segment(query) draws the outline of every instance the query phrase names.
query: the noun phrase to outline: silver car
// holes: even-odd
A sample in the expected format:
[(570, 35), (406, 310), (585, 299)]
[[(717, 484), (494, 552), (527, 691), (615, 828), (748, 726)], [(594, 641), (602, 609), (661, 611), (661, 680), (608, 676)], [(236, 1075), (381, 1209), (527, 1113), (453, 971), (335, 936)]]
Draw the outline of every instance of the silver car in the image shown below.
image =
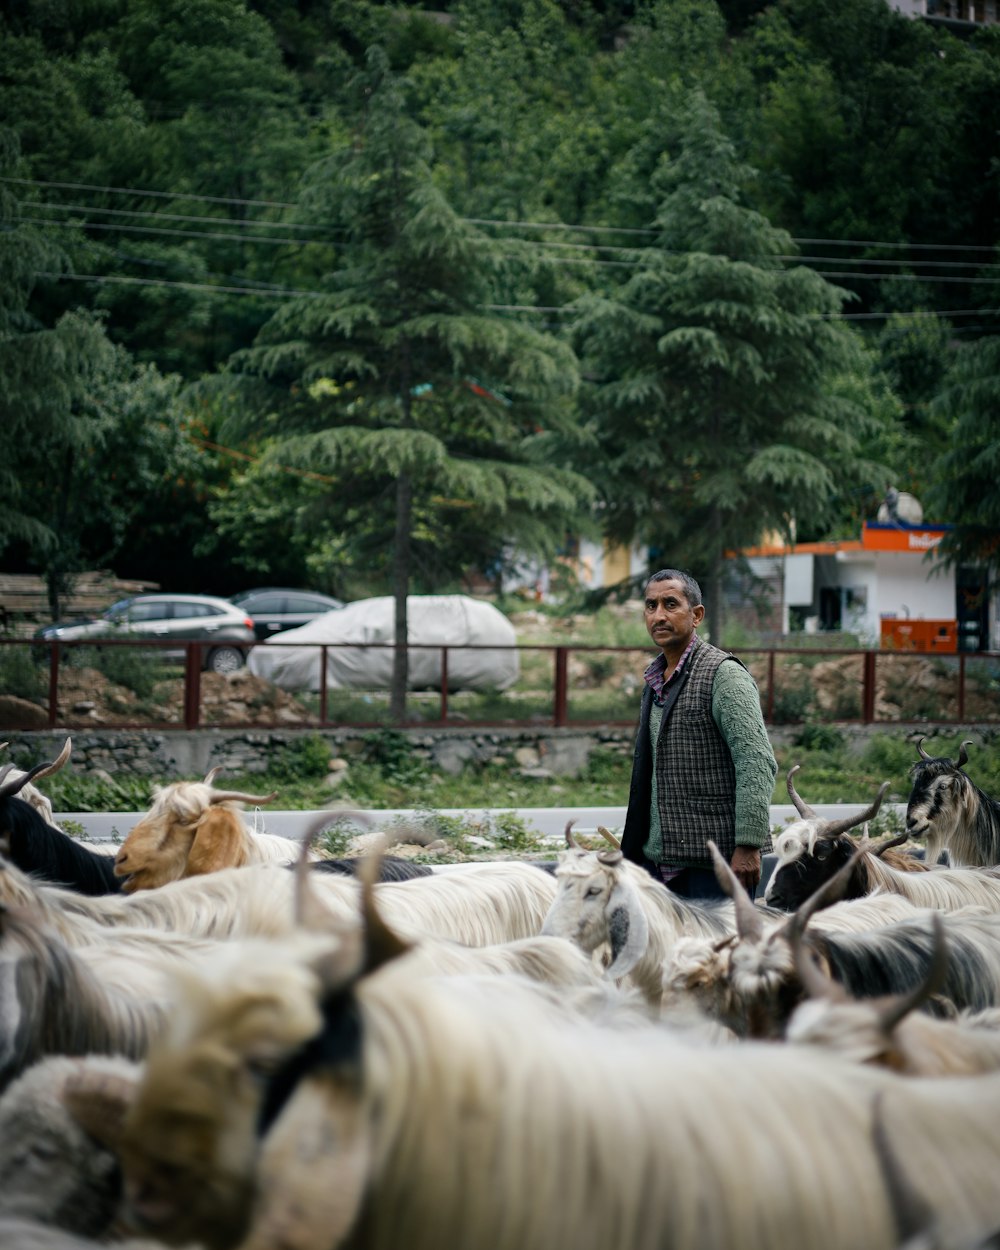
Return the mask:
[[(82, 621), (59, 622), (39, 628), (33, 636), (40, 641), (72, 641), (122, 636), (186, 643), (192, 641), (212, 643), (202, 649), (202, 665), (205, 670), (224, 674), (236, 671), (245, 664), (248, 647), (256, 638), (253, 620), (244, 611), (225, 599), (201, 595), (167, 594), (144, 594), (117, 601), (98, 618)], [(157, 648), (157, 654), (171, 658), (182, 657), (185, 653), (182, 645), (177, 648)]]

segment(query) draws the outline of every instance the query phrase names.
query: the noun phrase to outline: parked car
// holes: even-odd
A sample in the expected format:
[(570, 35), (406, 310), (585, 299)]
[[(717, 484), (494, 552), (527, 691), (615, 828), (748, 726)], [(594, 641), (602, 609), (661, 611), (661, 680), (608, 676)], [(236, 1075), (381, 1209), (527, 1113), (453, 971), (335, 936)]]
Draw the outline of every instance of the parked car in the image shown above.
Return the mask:
[[(201, 595), (167, 594), (143, 594), (118, 601), (97, 618), (80, 621), (58, 622), (42, 627), (33, 636), (40, 641), (72, 641), (122, 636), (175, 641), (179, 644), (191, 641), (208, 642), (213, 645), (202, 649), (203, 669), (218, 673), (231, 673), (245, 665), (247, 648), (256, 641), (254, 622), (246, 612), (225, 599)], [(157, 648), (157, 653), (172, 658), (184, 656), (184, 648)]]
[(277, 633), (302, 626), (331, 611), (342, 609), (345, 605), (341, 600), (316, 592), (288, 588), (264, 587), (246, 591), (232, 597), (231, 601), (250, 615), (254, 620), (257, 639), (263, 641)]

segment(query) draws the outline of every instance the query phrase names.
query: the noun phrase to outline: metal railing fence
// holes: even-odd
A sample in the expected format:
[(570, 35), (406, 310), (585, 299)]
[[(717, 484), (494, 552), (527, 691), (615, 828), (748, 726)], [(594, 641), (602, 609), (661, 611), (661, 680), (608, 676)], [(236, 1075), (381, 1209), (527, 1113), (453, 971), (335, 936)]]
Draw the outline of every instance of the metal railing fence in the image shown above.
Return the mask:
[[(395, 723), (405, 727), (582, 727), (632, 725), (637, 714), (643, 671), (652, 654), (649, 647), (549, 644), (515, 646), (408, 644), (409, 652), (437, 652), (434, 676), (422, 690), (408, 692), (406, 719), (396, 723), (389, 716), (389, 691), (377, 687), (343, 689), (329, 678), (329, 652), (345, 648), (357, 653), (395, 649), (392, 643), (280, 644), (317, 651), (319, 679), (315, 691), (285, 692), (243, 670), (227, 678), (203, 671), (203, 660), (213, 643), (187, 642), (178, 660), (178, 643), (125, 639), (38, 642), (0, 638), (0, 692), (34, 704), (43, 728), (97, 727), (121, 729), (276, 728), (376, 727)], [(926, 653), (814, 646), (740, 648), (735, 652), (757, 679), (765, 720), (771, 725), (814, 721), (877, 724), (919, 720), (937, 723), (1000, 722), (1000, 652)], [(460, 653), (517, 651), (520, 677), (506, 690), (474, 690), (454, 680)], [(9, 701), (0, 715), (0, 732), (13, 715)]]

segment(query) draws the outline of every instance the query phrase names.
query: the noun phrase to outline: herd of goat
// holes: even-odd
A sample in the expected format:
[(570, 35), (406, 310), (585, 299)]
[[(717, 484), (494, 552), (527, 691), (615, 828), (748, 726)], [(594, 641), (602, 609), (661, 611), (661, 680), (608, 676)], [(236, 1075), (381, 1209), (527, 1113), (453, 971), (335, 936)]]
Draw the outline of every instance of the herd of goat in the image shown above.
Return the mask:
[[(161, 1250), (786, 1250), (980, 1250), (1000, 1243), (1000, 806), (966, 776), (966, 743), (955, 760), (918, 753), (902, 837), (868, 839), (887, 784), (865, 810), (839, 822), (821, 818), (786, 780), (798, 817), (775, 839), (776, 866), (762, 899), (752, 902), (713, 847), (726, 902), (685, 901), (623, 857), (611, 833), (597, 851), (580, 844), (569, 826), (556, 863), (498, 862), (431, 867), (384, 852), (337, 860), (315, 848), (328, 817), (300, 841), (251, 830), (243, 811), (276, 798), (215, 788), (217, 774), (165, 786), (121, 845), (86, 844), (58, 829), (40, 783), (69, 760), (69, 740), (57, 759), (28, 770), (0, 767), (0, 1246), (5, 1250)], [(923, 859), (900, 843), (922, 841)]]

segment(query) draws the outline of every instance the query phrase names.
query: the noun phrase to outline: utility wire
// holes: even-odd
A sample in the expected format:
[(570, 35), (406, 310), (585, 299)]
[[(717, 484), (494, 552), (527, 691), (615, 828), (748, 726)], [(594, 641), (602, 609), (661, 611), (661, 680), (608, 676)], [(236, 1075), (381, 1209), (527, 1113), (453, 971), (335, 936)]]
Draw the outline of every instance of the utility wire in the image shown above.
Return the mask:
[(37, 209), (73, 212), (97, 213), (103, 216), (152, 217), (163, 220), (230, 226), (234, 228), (244, 228), (252, 226), (261, 226), (274, 229), (314, 231), (321, 228), (304, 223), (282, 222), (263, 219), (243, 219), (179, 214), (150, 209), (135, 209), (125, 210), (84, 205), (23, 200), (18, 202), (20, 209)]
[[(283, 299), (300, 297), (323, 298), (324, 292), (302, 289), (253, 287), (134, 277), (119, 275), (97, 275), (42, 272), (38, 276), (57, 281), (74, 281), (112, 285), (116, 284), (187, 289), (218, 293), (263, 296)], [(895, 315), (911, 317), (942, 317), (946, 319), (970, 316), (983, 317), (1000, 315), (1000, 307), (957, 310), (930, 310), (926, 309), (860, 313), (827, 313), (805, 314), (810, 317), (826, 320), (856, 320), (887, 319)], [(482, 304), (483, 310), (505, 312), (551, 313), (562, 315), (573, 315), (573, 309), (563, 306), (545, 306), (522, 304), (496, 304)]]
[[(21, 178), (2, 176), (0, 182), (19, 185), (95, 191), (106, 193), (246, 206), (292, 209), (299, 207), (295, 202), (205, 195), (181, 190), (169, 191), (119, 187), (110, 185)], [(796, 243), (842, 247), (873, 247), (891, 249), (960, 252), (988, 252), (993, 255), (997, 253), (993, 245), (974, 245), (824, 238), (792, 236)], [(555, 230), (588, 233), (602, 233), (653, 236), (660, 232), (653, 228), (646, 228), (547, 222), (515, 221), (469, 217), (461, 219), (471, 224), (540, 230)]]

